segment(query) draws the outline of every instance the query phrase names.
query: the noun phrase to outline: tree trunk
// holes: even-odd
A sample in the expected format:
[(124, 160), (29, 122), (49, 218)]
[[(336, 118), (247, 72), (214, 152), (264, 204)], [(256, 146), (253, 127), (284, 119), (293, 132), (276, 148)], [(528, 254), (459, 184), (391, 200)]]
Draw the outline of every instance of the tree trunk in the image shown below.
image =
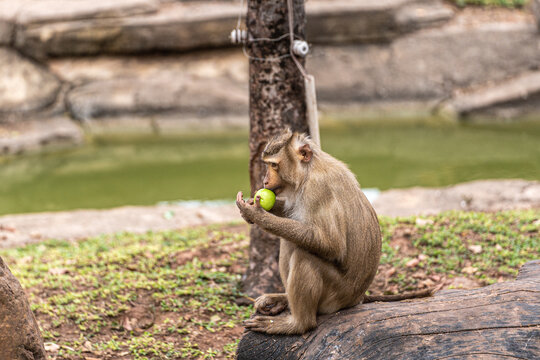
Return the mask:
[(43, 343), (39, 328), (30, 307), (25, 294), (18, 280), (14, 277), (0, 256), (0, 359), (21, 360), (36, 360), (46, 359)]
[[(287, 4), (287, 0), (249, 0), (247, 17), (246, 21), (249, 37), (255, 40), (248, 43), (247, 50), (250, 56), (249, 66), (250, 82), (250, 109), (250, 167), (251, 196), (262, 187), (265, 167), (261, 159), (262, 152), (269, 138), (288, 126), (294, 131), (309, 132), (306, 117), (304, 79), (290, 56), (283, 56), (289, 54), (290, 42), (288, 36), (283, 36), (289, 33)], [(278, 269), (279, 238), (269, 234), (254, 225), (251, 229), (250, 262), (244, 282), (244, 290), (249, 296), (256, 297), (264, 293), (283, 291)], [(297, 37), (304, 38), (305, 16), (303, 0), (293, 0), (294, 14), (294, 32)], [(261, 38), (274, 39), (282, 37), (279, 41), (257, 40)]]
[(248, 332), (240, 342), (237, 353), (239, 360), (260, 359), (367, 359), (420, 359), (540, 359), (540, 259), (524, 265), (515, 281), (500, 283), (473, 290), (447, 290), (437, 293), (434, 297), (409, 301), (389, 303), (373, 303), (361, 305), (330, 315), (319, 316), (317, 329), (302, 336), (275, 336)]

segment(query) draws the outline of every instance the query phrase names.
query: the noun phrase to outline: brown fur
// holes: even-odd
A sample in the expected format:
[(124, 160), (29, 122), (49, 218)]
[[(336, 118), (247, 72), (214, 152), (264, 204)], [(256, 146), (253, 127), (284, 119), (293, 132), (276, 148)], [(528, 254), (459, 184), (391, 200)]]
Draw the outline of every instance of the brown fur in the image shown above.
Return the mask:
[[(260, 314), (245, 322), (247, 329), (274, 334), (301, 334), (315, 327), (317, 314), (328, 314), (363, 302), (365, 294), (377, 271), (381, 252), (381, 233), (376, 213), (362, 191), (353, 173), (343, 163), (324, 152), (305, 135), (293, 133), (287, 130), (270, 141), (263, 154), (263, 159), (268, 166), (264, 187), (274, 190), (279, 199), (271, 213), (260, 208), (259, 199), (243, 201), (241, 191), (237, 196), (237, 204), (244, 219), (251, 223), (255, 223), (267, 231), (281, 237), (279, 264), (280, 274), (287, 293), (281, 294), (266, 294), (256, 299), (255, 308)], [(288, 307), (292, 313), (286, 316), (272, 317)]]

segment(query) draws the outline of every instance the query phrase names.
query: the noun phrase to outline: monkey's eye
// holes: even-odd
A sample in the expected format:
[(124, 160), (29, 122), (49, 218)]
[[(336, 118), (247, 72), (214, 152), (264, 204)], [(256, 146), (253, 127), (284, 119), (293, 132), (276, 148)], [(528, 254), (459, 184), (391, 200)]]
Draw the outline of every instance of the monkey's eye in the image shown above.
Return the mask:
[(276, 171), (278, 170), (278, 164), (276, 163), (270, 163), (271, 168)]

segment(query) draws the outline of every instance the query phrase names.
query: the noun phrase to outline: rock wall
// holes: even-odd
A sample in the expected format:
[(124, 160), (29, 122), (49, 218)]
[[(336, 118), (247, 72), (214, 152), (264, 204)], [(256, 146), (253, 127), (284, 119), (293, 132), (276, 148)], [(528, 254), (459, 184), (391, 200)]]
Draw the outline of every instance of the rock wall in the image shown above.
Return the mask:
[[(29, 148), (36, 149), (60, 139), (62, 144), (78, 144), (83, 140), (82, 129), (96, 132), (132, 129), (155, 132), (192, 127), (229, 126), (246, 126), (248, 105), (247, 60), (241, 49), (231, 45), (228, 36), (237, 23), (240, 10), (239, 1), (125, 0), (0, 0), (0, 155), (22, 152)], [(455, 119), (476, 117), (497, 118), (513, 118), (540, 115), (540, 37), (537, 26), (540, 18), (540, 0), (534, 0), (532, 10), (472, 9), (458, 10), (439, 0), (313, 0), (306, 3), (308, 17), (307, 37), (313, 47), (307, 62), (309, 70), (315, 75), (320, 108), (332, 111), (360, 107), (364, 109), (394, 109), (398, 114), (411, 105), (425, 112), (437, 112)], [(47, 136), (35, 136), (41, 129), (49, 129)]]

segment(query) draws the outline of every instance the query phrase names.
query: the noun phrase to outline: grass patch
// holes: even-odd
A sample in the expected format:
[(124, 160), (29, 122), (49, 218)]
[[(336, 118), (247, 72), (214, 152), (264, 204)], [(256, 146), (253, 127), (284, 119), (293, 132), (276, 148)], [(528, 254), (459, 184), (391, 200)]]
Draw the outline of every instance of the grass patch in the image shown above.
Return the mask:
[[(51, 241), (19, 248), (0, 251), (1, 255), (27, 291), (32, 308), (40, 324), (45, 342), (59, 345), (48, 352), (55, 359), (174, 359), (178, 358), (213, 359), (233, 358), (243, 329), (240, 323), (252, 313), (252, 306), (239, 306), (236, 301), (241, 298), (240, 281), (247, 265), (248, 227), (244, 224), (135, 235), (121, 234), (93, 238), (78, 242)], [(378, 275), (370, 289), (370, 293), (395, 293), (443, 283), (446, 288), (461, 287), (466, 279), (475, 287), (515, 278), (520, 266), (527, 261), (540, 258), (540, 210), (493, 213), (452, 212), (430, 217), (380, 218), (383, 235), (383, 254)]]
[[(378, 291), (384, 293), (392, 293), (432, 286), (443, 281), (446, 288), (454, 288), (483, 286), (506, 280), (512, 280), (517, 276), (518, 270), (525, 262), (540, 258), (540, 210), (530, 210), (528, 211), (512, 211), (493, 213), (465, 212), (448, 212), (437, 216), (400, 218), (381, 218), (381, 225), (383, 232), (383, 254), (378, 276), (382, 277), (389, 284)], [(384, 278), (383, 269), (393, 275)]]
[(84, 354), (113, 359), (232, 358), (242, 331), (241, 321), (249, 316), (251, 307), (237, 305), (240, 278), (245, 269), (247, 239), (244, 231), (230, 231), (210, 227), (173, 232), (148, 233), (143, 235), (121, 234), (94, 238), (79, 242), (51, 241), (22, 248), (3, 251), (2, 255), (29, 294), (29, 300), (40, 324), (45, 341), (61, 345), (57, 355), (59, 359), (82, 359)]

